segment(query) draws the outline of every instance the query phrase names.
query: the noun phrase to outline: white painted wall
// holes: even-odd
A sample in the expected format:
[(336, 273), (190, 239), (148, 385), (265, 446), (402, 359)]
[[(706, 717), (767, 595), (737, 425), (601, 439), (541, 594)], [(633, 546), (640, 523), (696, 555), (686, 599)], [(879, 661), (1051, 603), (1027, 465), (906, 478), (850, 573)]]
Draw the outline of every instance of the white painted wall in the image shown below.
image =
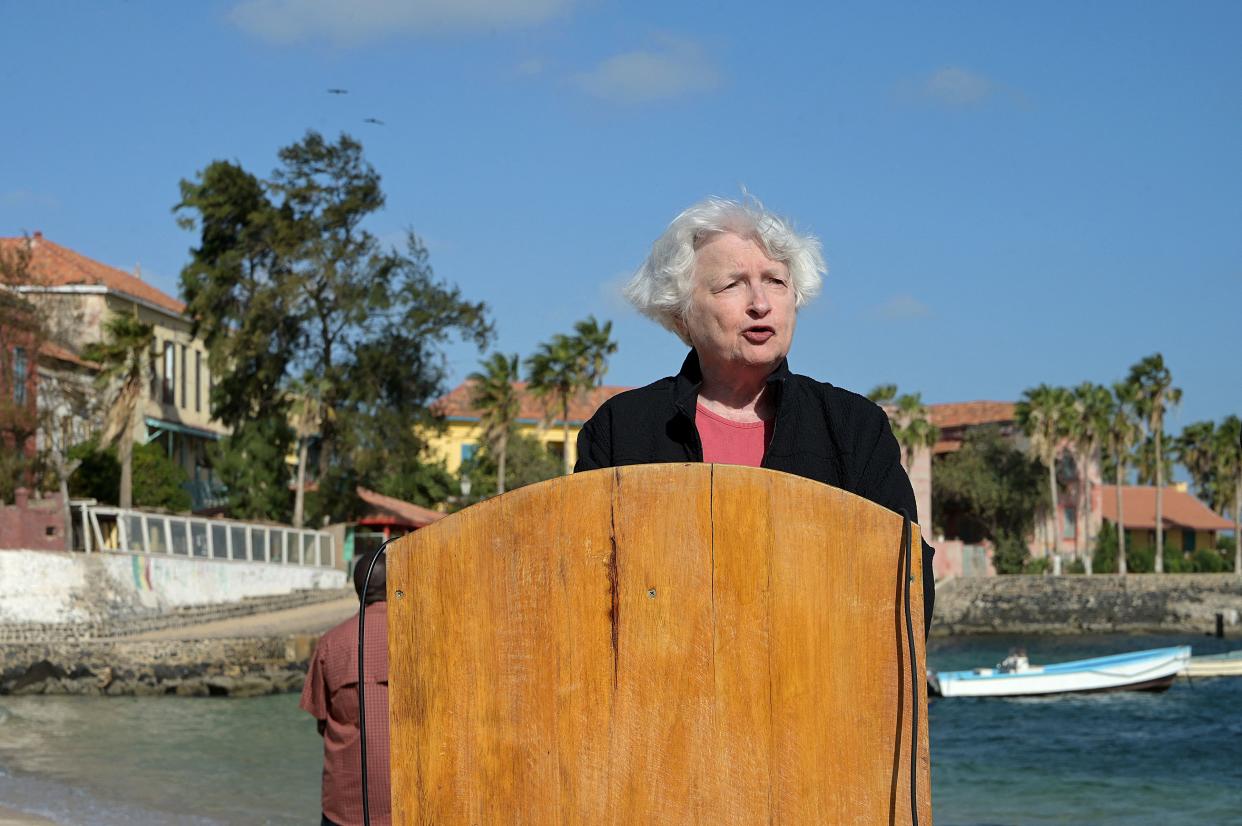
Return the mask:
[(347, 577), (342, 570), (238, 561), (216, 561), (113, 552), (89, 554), (0, 549), (0, 622), (56, 623), (83, 622), (106, 616), (122, 616), (133, 612), (237, 601), (246, 597), (278, 595), (302, 589), (333, 589), (347, 587)]

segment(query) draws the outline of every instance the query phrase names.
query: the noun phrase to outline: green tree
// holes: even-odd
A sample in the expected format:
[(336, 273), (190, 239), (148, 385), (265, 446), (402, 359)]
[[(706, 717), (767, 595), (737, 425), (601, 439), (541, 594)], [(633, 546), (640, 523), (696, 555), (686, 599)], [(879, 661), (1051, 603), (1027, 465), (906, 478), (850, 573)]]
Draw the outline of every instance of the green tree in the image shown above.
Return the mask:
[(141, 322), (135, 308), (132, 314), (112, 314), (105, 323), (103, 339), (86, 347), (83, 352), (86, 358), (99, 364), (98, 385), (112, 395), (104, 435), (105, 443), (117, 443), (121, 468), (119, 507), (130, 509), (133, 505), (133, 458), (134, 436), (139, 424), (147, 381), (151, 348), (154, 340), (154, 331), (152, 325)]
[(1082, 520), (1084, 528), (1082, 535), (1086, 542), (1079, 546), (1079, 531), (1075, 531), (1076, 553), (1083, 562), (1087, 575), (1093, 572), (1091, 549), (1094, 543), (1091, 528), (1090, 506), (1092, 501), (1090, 466), (1096, 459), (1108, 429), (1108, 418), (1112, 401), (1108, 388), (1089, 382), (1083, 382), (1073, 390), (1073, 415), (1069, 418), (1068, 429), (1075, 456), (1078, 480), (1078, 503), (1076, 513)]
[(1057, 513), (1058, 508), (1056, 472), (1056, 464), (1068, 431), (1068, 421), (1072, 411), (1072, 397), (1066, 389), (1042, 384), (1035, 388), (1024, 391), (1022, 400), (1016, 405), (1017, 420), (1029, 440), (1032, 452), (1047, 469), (1050, 499), (1048, 503), (1051, 516), (1048, 528), (1049, 544), (1055, 558), (1060, 559), (1060, 549)]
[(31, 283), (30, 260), (30, 243), (28, 239), (23, 243), (0, 246), (0, 502), (10, 499), (16, 488), (30, 485), (35, 474), (26, 449), (33, 448), (38, 427), (37, 400), (33, 391), (33, 377), (42, 345), (47, 338), (43, 308), (25, 299), (13, 288)]
[(192, 505), (191, 497), (186, 487), (189, 478), (184, 468), (167, 456), (164, 447), (158, 443), (152, 442), (135, 447), (133, 452), (134, 482), (133, 498), (137, 506), (148, 508), (159, 508), (174, 511), (189, 511)]
[(1242, 420), (1236, 415), (1230, 415), (1225, 418), (1215, 432), (1216, 450), (1216, 476), (1220, 489), (1232, 489), (1234, 520), (1234, 556), (1233, 569), (1235, 573), (1242, 574)]
[(480, 424), (489, 453), (496, 457), (496, 493), (503, 494), (506, 490), (506, 478), (508, 443), (513, 425), (519, 415), (520, 401), (515, 384), (520, 378), (518, 354), (510, 356), (497, 352), (482, 364), (483, 370), (470, 373), (469, 380), (473, 383), (471, 401), (473, 405), (480, 413)]
[(897, 384), (883, 384), (875, 386), (868, 394), (868, 398), (886, 409), (890, 416), (893, 433), (899, 444), (901, 464), (909, 471), (916, 451), (920, 448), (932, 448), (939, 437), (939, 430), (931, 421), (929, 408), (922, 402), (920, 393), (898, 395)]
[(1033, 529), (1036, 513), (1047, 504), (1042, 483), (1043, 470), (1038, 462), (1013, 447), (994, 426), (969, 430), (960, 449), (936, 460), (935, 472), (936, 484), (933, 488), (933, 511), (942, 519), (952, 516), (967, 535), (983, 535), (995, 545), (994, 564), (1000, 573), (1017, 573), (1023, 570), (1027, 555), (1025, 539)]
[(290, 512), (292, 498), (286, 461), (293, 439), (293, 431), (282, 417), (266, 416), (244, 420), (210, 450), (212, 467), (227, 492), (229, 514), (237, 518), (284, 522)]
[(1141, 432), (1135, 409), (1137, 391), (1133, 384), (1128, 382), (1114, 383), (1107, 419), (1105, 439), (1108, 457), (1115, 473), (1115, 489), (1117, 514), (1116, 531), (1116, 540), (1119, 551), (1116, 556), (1119, 574), (1127, 574), (1127, 557), (1125, 544), (1123, 488), (1127, 477), (1127, 466), (1131, 451)]
[(117, 505), (120, 486), (121, 468), (114, 449), (102, 447), (96, 439), (91, 439), (73, 446), (68, 452), (71, 459), (76, 462), (76, 467), (69, 478), (67, 486), (72, 497), (94, 499), (101, 503), (113, 505)]
[[(1145, 426), (1146, 434), (1153, 439), (1155, 498), (1155, 521), (1157, 526), (1163, 525), (1163, 486), (1165, 475), (1163, 442), (1165, 413), (1169, 407), (1175, 406), (1180, 402), (1182, 391), (1172, 385), (1172, 376), (1161, 355), (1157, 353), (1143, 359), (1131, 367), (1128, 379), (1137, 389), (1136, 407)], [(1164, 572), (1163, 531), (1156, 529), (1155, 573)]]
[(528, 384), (529, 390), (544, 402), (549, 414), (554, 411), (560, 415), (563, 431), (562, 453), (563, 473), (567, 476), (571, 471), (569, 444), (569, 412), (572, 401), (585, 389), (591, 387), (591, 371), (585, 362), (582, 344), (572, 337), (557, 333), (550, 341), (540, 344), (535, 354), (527, 358)]
[(1218, 467), (1217, 456), (1218, 444), (1215, 422), (1201, 421), (1186, 425), (1179, 436), (1170, 440), (1171, 452), (1189, 473), (1197, 496), (1208, 503), (1218, 513), (1226, 510), (1232, 497), (1232, 491), (1218, 480)]
[(302, 527), (304, 522), (306, 481), (306, 476), (311, 442), (318, 434), (318, 426), (322, 416), (322, 390), (317, 383), (311, 384), (295, 381), (289, 405), (290, 421), (297, 442), (297, 464), (292, 522), (295, 527)]
[[(407, 233), (405, 250), (385, 250), (364, 225), (385, 204), (378, 174), (363, 157), (361, 144), (346, 135), (331, 143), (312, 130), (301, 141), (279, 151), (280, 166), (264, 182), (232, 163), (214, 162), (194, 181), (182, 182), (181, 225), (199, 231), (200, 243), (182, 274), (182, 292), (211, 352), (211, 365), (222, 377), (213, 396), (213, 413), (232, 426), (260, 418), (286, 418), (298, 388), (314, 387), (316, 421), (302, 421), (299, 429), (317, 434), (317, 482), (346, 487), (353, 482), (393, 495), (425, 496), (447, 476), (432, 469), (420, 474), (414, 467), (426, 454), (417, 433), (437, 424), (427, 405), (444, 390), (446, 365), (442, 347), (454, 337), (483, 348), (493, 335), (484, 304), (465, 301), (457, 288), (434, 277), (425, 247), (413, 232)], [(346, 518), (358, 510), (356, 496), (317, 497), (316, 518)]]
[(897, 396), (898, 388), (896, 384), (882, 384), (874, 387), (867, 395), (870, 400), (882, 406), (892, 403)]
[(613, 322), (607, 321), (601, 326), (594, 316), (590, 315), (587, 319), (575, 323), (575, 337), (580, 345), (588, 381), (591, 386), (600, 386), (608, 368), (608, 359), (617, 352), (618, 344), (611, 336)]
[(894, 424), (893, 430), (900, 447), (902, 464), (909, 470), (913, 461), (915, 452), (920, 448), (930, 448), (934, 446), (939, 437), (939, 429), (931, 422), (929, 409), (923, 404), (920, 393), (900, 395), (896, 400), (896, 410), (897, 420)]
[[(561, 465), (543, 446), (538, 440), (514, 431), (510, 433), (508, 440), (507, 489), (513, 490), (558, 476), (561, 472)], [(498, 493), (498, 458), (490, 444), (486, 444), (463, 464), (460, 473), (471, 480), (471, 492), (467, 504), (480, 501)]]

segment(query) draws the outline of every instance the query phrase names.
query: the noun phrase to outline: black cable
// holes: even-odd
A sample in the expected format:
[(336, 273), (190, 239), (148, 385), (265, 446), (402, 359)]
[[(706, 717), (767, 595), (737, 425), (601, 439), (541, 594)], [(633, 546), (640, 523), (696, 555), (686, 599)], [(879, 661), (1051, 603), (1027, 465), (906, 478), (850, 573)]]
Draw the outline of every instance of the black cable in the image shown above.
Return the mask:
[(388, 545), (399, 537), (394, 536), (384, 541), (371, 557), (359, 596), (360, 604), (358, 622), (358, 691), (361, 774), (363, 821), (366, 826), (370, 826), (369, 811), (369, 801), (365, 711), (365, 646), (364, 625), (367, 593), (371, 576), (376, 562), (384, 554)]
[(918, 661), (911, 613), (910, 592), (913, 578), (912, 567), (912, 537), (911, 520), (909, 515), (904, 509), (900, 511), (903, 517), (902, 547), (904, 558), (904, 580), (903, 587), (907, 640), (910, 654), (912, 701), (912, 717), (910, 759), (910, 793), (911, 821), (914, 826), (918, 826), (917, 773), (917, 755), (919, 722)]

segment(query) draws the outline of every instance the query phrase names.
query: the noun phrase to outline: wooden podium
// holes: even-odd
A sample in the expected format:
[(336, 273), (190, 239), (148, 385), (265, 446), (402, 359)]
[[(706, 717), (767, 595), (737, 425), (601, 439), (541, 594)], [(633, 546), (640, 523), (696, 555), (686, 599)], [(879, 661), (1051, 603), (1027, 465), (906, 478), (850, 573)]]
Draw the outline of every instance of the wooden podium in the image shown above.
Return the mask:
[[(387, 569), (393, 822), (400, 824), (709, 824), (911, 824), (910, 749), (917, 742), (916, 790), (919, 826), (931, 824), (920, 543), (913, 525), (911, 570), (905, 570), (902, 517), (852, 494), (784, 473), (723, 465), (663, 464), (590, 471), (523, 488), (465, 510), (390, 545)], [(908, 644), (905, 601), (907, 586), (915, 651)]]

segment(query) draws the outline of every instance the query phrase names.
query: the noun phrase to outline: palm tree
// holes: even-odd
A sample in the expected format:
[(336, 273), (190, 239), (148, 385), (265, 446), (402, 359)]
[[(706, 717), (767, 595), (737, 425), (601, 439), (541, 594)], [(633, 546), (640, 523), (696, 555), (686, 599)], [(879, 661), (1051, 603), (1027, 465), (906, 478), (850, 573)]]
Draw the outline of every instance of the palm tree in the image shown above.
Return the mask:
[(1155, 572), (1163, 573), (1163, 542), (1164, 536), (1162, 503), (1163, 471), (1164, 458), (1162, 442), (1165, 412), (1168, 407), (1176, 406), (1181, 400), (1181, 390), (1172, 386), (1171, 373), (1165, 364), (1161, 354), (1155, 353), (1132, 366), (1128, 380), (1137, 386), (1137, 409), (1142, 417), (1148, 434), (1154, 437), (1155, 484), (1156, 488), (1155, 504), (1156, 538)]
[[(1092, 573), (1091, 505), (1092, 501), (1090, 467), (1096, 456), (1108, 426), (1108, 416), (1111, 406), (1111, 396), (1107, 388), (1090, 382), (1084, 382), (1073, 390), (1074, 415), (1069, 422), (1069, 431), (1075, 450), (1079, 483), (1078, 487), (1079, 501), (1077, 512), (1083, 521), (1084, 530), (1082, 534), (1084, 541), (1079, 547), (1087, 575)], [(1079, 534), (1076, 528), (1075, 533), (1077, 547)]]
[(576, 337), (582, 348), (591, 386), (600, 386), (608, 368), (608, 358), (617, 352), (618, 346), (617, 342), (611, 338), (612, 322), (607, 320), (601, 327), (593, 315), (575, 324)]
[(131, 315), (114, 314), (104, 323), (104, 339), (84, 348), (84, 357), (101, 365), (97, 380), (101, 389), (115, 388), (104, 432), (104, 443), (117, 442), (121, 471), (119, 506), (125, 509), (132, 508), (132, 459), (134, 435), (142, 409), (143, 395), (147, 382), (150, 354), (154, 338), (153, 326), (139, 321), (136, 307)]
[(867, 398), (878, 405), (884, 406), (893, 402), (897, 395), (897, 384), (882, 384), (875, 387), (867, 394)]
[(1114, 383), (1106, 430), (1108, 450), (1116, 469), (1116, 493), (1118, 553), (1118, 573), (1124, 576), (1127, 572), (1124, 523), (1124, 513), (1122, 489), (1127, 475), (1127, 466), (1132, 447), (1141, 434), (1135, 411), (1136, 388), (1129, 382)]
[(1072, 406), (1070, 393), (1064, 388), (1042, 384), (1035, 388), (1024, 391), (1023, 398), (1016, 406), (1017, 421), (1030, 441), (1031, 450), (1048, 469), (1051, 510), (1050, 534), (1054, 563), (1059, 569), (1060, 549), (1057, 514), (1058, 508), (1056, 473), (1056, 464), (1066, 432), (1068, 419)]
[(571, 471), (569, 444), (569, 412), (571, 401), (584, 389), (591, 386), (591, 371), (585, 360), (583, 348), (579, 339), (556, 333), (550, 341), (540, 344), (537, 352), (526, 360), (530, 391), (543, 400), (546, 408), (551, 410), (553, 405), (560, 414), (563, 428), (563, 474), (568, 475)]
[(497, 494), (503, 494), (506, 489), (506, 465), (509, 434), (519, 414), (520, 402), (514, 383), (519, 380), (519, 358), (517, 354), (509, 356), (495, 351), (489, 359), (481, 363), (484, 371), (471, 373), (468, 378), (473, 383), (471, 403), (479, 411), (484, 440), (497, 458)]
[(897, 421), (893, 429), (900, 448), (902, 465), (909, 471), (916, 449), (923, 447), (930, 448), (934, 446), (939, 437), (939, 429), (931, 422), (929, 409), (922, 402), (920, 393), (900, 395), (895, 401)]
[(1235, 553), (1234, 573), (1242, 576), (1242, 420), (1236, 415), (1227, 416), (1216, 431), (1217, 480), (1220, 487), (1225, 488), (1232, 487), (1233, 495)]
[(329, 413), (323, 401), (326, 382), (316, 382), (307, 380), (297, 384), (291, 396), (290, 409), (290, 417), (298, 444), (298, 459), (293, 518), (293, 527), (302, 527), (304, 519), (305, 490), (309, 448), (311, 440), (322, 431), (321, 423)]
[(1220, 511), (1228, 507), (1228, 502), (1233, 496), (1227, 485), (1218, 483), (1217, 474), (1217, 452), (1219, 448), (1215, 423), (1210, 421), (1202, 421), (1186, 425), (1179, 436), (1171, 442), (1172, 451), (1190, 475), (1199, 497), (1209, 503), (1213, 510)]

